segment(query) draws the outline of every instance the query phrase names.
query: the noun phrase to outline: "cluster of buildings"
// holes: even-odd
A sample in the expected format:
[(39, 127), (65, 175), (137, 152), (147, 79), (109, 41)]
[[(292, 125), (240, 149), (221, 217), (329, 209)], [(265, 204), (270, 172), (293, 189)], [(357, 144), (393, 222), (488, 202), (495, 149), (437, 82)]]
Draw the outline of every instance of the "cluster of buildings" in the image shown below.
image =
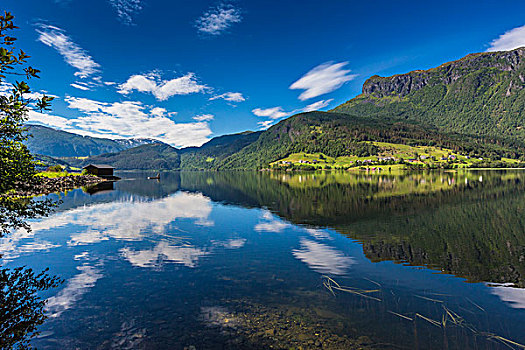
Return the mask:
[[(372, 159), (356, 160), (355, 163), (357, 165), (368, 165), (387, 162), (395, 162), (400, 160), (392, 156), (381, 156), (376, 159)], [(436, 160), (435, 156), (425, 155), (416, 156), (405, 161), (411, 163), (415, 163), (420, 161), (431, 160)], [(281, 161), (280, 164), (283, 165), (291, 165), (295, 163), (304, 164), (317, 164), (321, 161), (314, 159), (310, 161), (308, 160), (300, 160), (296, 162), (288, 161)], [(454, 161), (458, 159), (458, 156), (452, 154), (450, 155), (440, 157), (440, 161)], [(354, 164), (354, 161), (350, 161), (349, 164)], [(466, 156), (467, 160), (471, 157)]]
[[(315, 159), (311, 161), (301, 160), (300, 160), (296, 163), (303, 164), (316, 164), (320, 162), (316, 159)], [(280, 164), (285, 165), (290, 165), (294, 163), (290, 161), (289, 161), (281, 161)]]

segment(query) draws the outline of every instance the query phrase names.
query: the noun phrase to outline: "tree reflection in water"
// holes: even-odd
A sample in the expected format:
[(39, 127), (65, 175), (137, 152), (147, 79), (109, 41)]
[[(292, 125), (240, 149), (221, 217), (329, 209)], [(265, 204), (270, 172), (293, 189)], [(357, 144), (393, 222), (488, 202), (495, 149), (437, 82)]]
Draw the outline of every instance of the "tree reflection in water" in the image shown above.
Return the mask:
[[(0, 349), (9, 349), (16, 348), (23, 349), (30, 348), (29, 341), (38, 334), (37, 327), (47, 319), (44, 308), (47, 301), (40, 297), (39, 293), (58, 286), (61, 282), (60, 278), (48, 275), (48, 269), (38, 273), (29, 268), (23, 267), (12, 268), (0, 268)], [(0, 238), (17, 229), (31, 230), (27, 220), (34, 218), (48, 215), (54, 203), (50, 200), (38, 200), (26, 198), (16, 199), (5, 197), (0, 197)]]

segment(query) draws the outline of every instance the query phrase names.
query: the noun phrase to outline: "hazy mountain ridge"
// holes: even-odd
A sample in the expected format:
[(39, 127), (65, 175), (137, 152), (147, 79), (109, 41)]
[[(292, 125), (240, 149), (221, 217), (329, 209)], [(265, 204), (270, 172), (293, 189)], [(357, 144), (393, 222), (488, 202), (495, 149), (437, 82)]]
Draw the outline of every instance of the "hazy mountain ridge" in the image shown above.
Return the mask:
[(180, 168), (180, 158), (179, 151), (175, 148), (169, 145), (162, 143), (151, 143), (142, 145), (124, 150), (120, 152), (110, 153), (95, 156), (82, 159), (69, 159), (70, 164), (73, 162), (75, 166), (82, 167), (91, 164), (105, 164), (113, 166), (118, 170), (168, 170)]
[(123, 139), (109, 139), (84, 136), (47, 127), (38, 125), (28, 125), (29, 133), (33, 136), (25, 143), (32, 153), (37, 154), (54, 157), (79, 157), (92, 156), (107, 153), (118, 152), (145, 144), (156, 143), (161, 142), (156, 140), (143, 138)]

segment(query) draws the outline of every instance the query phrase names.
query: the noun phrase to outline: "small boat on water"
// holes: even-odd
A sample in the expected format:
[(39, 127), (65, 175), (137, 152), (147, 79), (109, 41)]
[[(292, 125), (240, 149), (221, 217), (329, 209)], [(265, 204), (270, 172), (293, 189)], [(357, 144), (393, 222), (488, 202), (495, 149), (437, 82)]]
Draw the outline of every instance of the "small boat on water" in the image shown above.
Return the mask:
[(148, 179), (155, 179), (160, 180), (160, 173), (158, 173), (157, 176), (148, 177)]

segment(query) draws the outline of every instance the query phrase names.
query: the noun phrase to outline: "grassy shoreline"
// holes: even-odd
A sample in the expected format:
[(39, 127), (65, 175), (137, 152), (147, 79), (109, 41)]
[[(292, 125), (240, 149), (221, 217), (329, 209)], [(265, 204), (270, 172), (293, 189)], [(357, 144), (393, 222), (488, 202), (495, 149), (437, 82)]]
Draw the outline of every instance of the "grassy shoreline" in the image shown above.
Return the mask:
[(82, 173), (72, 173), (65, 171), (58, 172), (50, 171), (44, 171), (36, 173), (38, 174), (35, 175), (39, 177), (53, 178), (57, 178), (71, 176), (82, 176)]
[(32, 187), (23, 188), (7, 193), (0, 195), (6, 197), (15, 198), (32, 197), (54, 193), (58, 193), (84, 187), (93, 186), (108, 180), (92, 175), (86, 175), (79, 173), (55, 172), (41, 172), (34, 175), (40, 179), (37, 184), (30, 185)]

